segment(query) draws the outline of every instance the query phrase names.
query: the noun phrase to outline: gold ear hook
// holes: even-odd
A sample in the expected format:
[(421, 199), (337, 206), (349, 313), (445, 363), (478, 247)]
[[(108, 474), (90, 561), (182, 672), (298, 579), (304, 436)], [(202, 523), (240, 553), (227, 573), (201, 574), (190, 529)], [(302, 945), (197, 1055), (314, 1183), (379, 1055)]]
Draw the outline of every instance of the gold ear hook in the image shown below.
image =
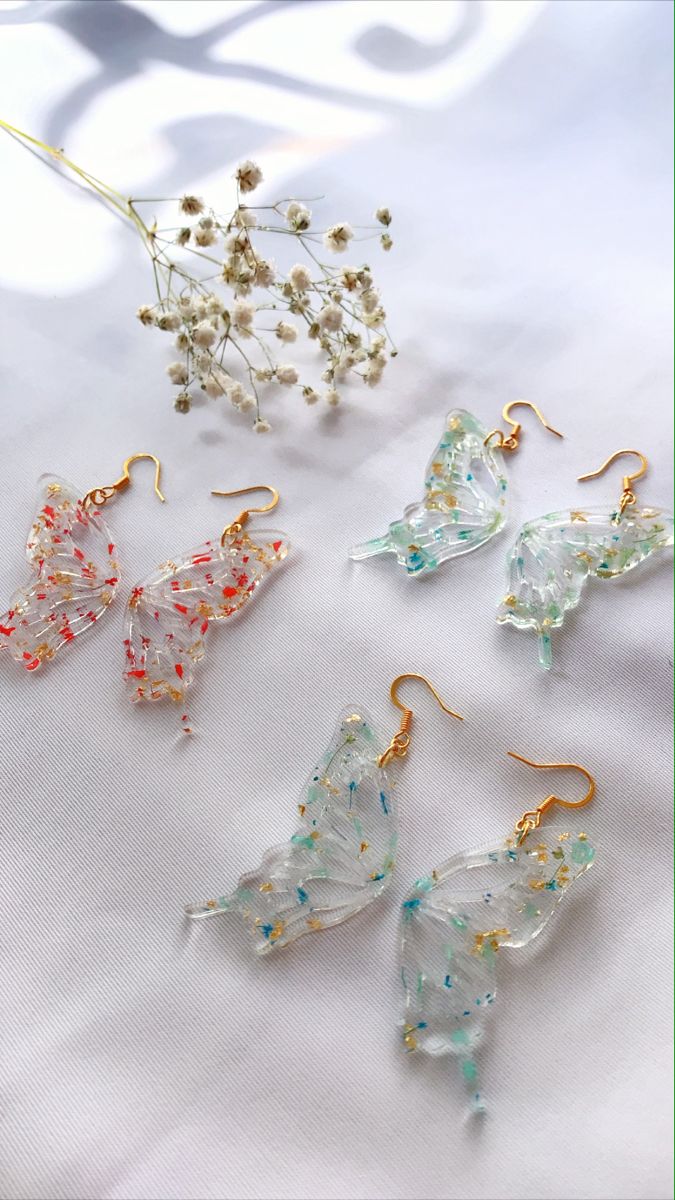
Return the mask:
[(488, 445), (496, 435), (498, 448), (509, 451), (514, 451), (518, 449), (522, 425), (509, 416), (511, 409), (520, 406), (527, 407), (534, 412), (544, 428), (559, 438), (563, 438), (564, 435), (550, 426), (537, 406), (530, 402), (519, 400), (506, 403), (502, 411), (503, 418), (512, 428), (512, 432), (507, 436), (499, 429), (493, 430), (484, 440), (484, 445)]
[(249, 494), (258, 491), (266, 491), (270, 493), (272, 498), (268, 504), (260, 507), (253, 507), (243, 510), (236, 519), (225, 527), (221, 536), (221, 545), (224, 545), (227, 538), (240, 533), (247, 522), (251, 513), (263, 513), (271, 510), (279, 503), (279, 492), (270, 485), (252, 485), (254, 486), (235, 489), (230, 491), (212, 490), (212, 495), (227, 497)]
[(623, 488), (619, 511), (622, 516), (627, 506), (636, 504), (636, 496), (632, 487), (633, 483), (644, 475), (648, 468), (648, 461), (642, 453), (633, 449), (620, 449), (610, 456), (597, 470), (578, 477), (578, 481), (586, 481), (601, 476), (620, 456), (634, 456), (640, 459), (641, 466), (636, 472), (624, 475), (622, 484)]
[(421, 674), (413, 673), (405, 673), (398, 676), (392, 683), (390, 689), (390, 696), (393, 703), (403, 714), (399, 730), (394, 735), (387, 749), (378, 760), (378, 766), (383, 767), (394, 757), (405, 757), (410, 744), (410, 735), (409, 731), (413, 716), (412, 710), (406, 707), (398, 698), (398, 685), (405, 680), (410, 679), (421, 680), (431, 692), (442, 710), (448, 714), (460, 720), (464, 719), (461, 715), (448, 708), (429, 680)]
[(161, 468), (160, 460), (153, 454), (142, 452), (133, 455), (126, 459), (123, 465), (123, 474), (115, 483), (102, 487), (94, 488), (85, 495), (82, 502), (84, 506), (91, 504), (97, 507), (101, 507), (114, 496), (128, 487), (131, 482), (129, 467), (133, 463), (142, 459), (149, 459), (155, 463), (154, 491), (162, 503), (166, 501), (159, 487)]
[(567, 808), (577, 808), (584, 807), (592, 800), (596, 789), (595, 779), (586, 768), (576, 763), (536, 763), (512, 751), (508, 751), (509, 756), (535, 769), (570, 769), (578, 771), (587, 779), (589, 786), (585, 797), (578, 801), (567, 801), (551, 793), (535, 810), (525, 812), (516, 823), (515, 830), (519, 845), (532, 830), (538, 828), (542, 817), (551, 806), (558, 805)]

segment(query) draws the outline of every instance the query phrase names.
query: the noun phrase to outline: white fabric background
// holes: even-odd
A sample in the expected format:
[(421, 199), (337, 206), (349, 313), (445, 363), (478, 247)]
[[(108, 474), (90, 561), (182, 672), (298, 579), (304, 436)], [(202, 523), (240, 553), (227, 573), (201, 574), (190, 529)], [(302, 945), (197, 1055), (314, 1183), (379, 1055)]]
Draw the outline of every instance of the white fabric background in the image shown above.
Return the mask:
[[(294, 554), (236, 626), (215, 632), (190, 705), (199, 733), (181, 742), (171, 708), (131, 709), (120, 687), (122, 597), (107, 622), (33, 678), (2, 656), (2, 846), (0, 946), (0, 1188), (3, 1198), (321, 1198), (661, 1199), (670, 1195), (670, 577), (668, 555), (614, 584), (591, 586), (555, 643), (555, 670), (538, 671), (534, 637), (494, 626), (506, 550), (520, 520), (572, 503), (596, 504), (619, 495), (620, 469), (591, 485), (574, 481), (617, 447), (636, 444), (651, 460), (640, 498), (666, 504), (671, 492), (669, 306), (670, 3), (264, 4), (261, 19), (219, 32), (211, 57), (227, 69), (203, 70), (186, 41), (259, 6), (160, 2), (1, 5), (1, 115), (64, 146), (73, 158), (130, 194), (225, 193), (236, 160), (250, 154), (267, 170), (267, 196), (326, 194), (326, 216), (364, 222), (378, 202), (392, 205), (396, 246), (388, 258), (369, 248), (402, 351), (379, 391), (355, 391), (335, 417), (305, 409), (287, 393), (268, 407), (275, 434), (258, 438), (216, 403), (177, 417), (163, 375), (168, 343), (134, 321), (135, 306), (151, 296), (145, 263), (130, 232), (8, 138), (2, 139), (3, 463), (2, 595), (20, 583), (37, 475), (53, 469), (85, 488), (115, 477), (124, 457), (142, 448), (162, 456), (167, 506), (159, 506), (142, 465), (130, 493), (108, 510), (128, 586), (157, 562), (217, 532), (234, 509), (208, 490), (270, 480), (283, 496), (272, 523), (290, 533)], [(535, 758), (577, 758), (597, 773), (598, 795), (583, 821), (599, 845), (597, 863), (532, 950), (499, 956), (499, 995), (479, 1063), (491, 1110), (483, 1123), (469, 1122), (454, 1063), (402, 1056), (397, 1030), (401, 1001), (396, 961), (398, 903), (405, 885), (454, 850), (500, 836), (550, 783), (505, 757), (508, 747)], [(234, 921), (185, 929), (182, 902), (224, 888), (290, 831), (299, 792), (344, 703), (365, 704), (386, 737), (397, 725), (387, 697), (390, 678), (404, 669), (426, 672), (467, 721), (451, 722), (413, 685), (405, 694), (417, 711), (415, 742), (396, 789), (402, 824), (398, 873), (388, 895), (355, 920), (257, 964)], [(461, 404), (494, 426), (503, 403), (521, 395), (538, 403), (567, 439), (560, 444), (527, 419), (522, 451), (509, 462), (513, 514), (505, 536), (423, 582), (407, 581), (389, 559), (350, 565), (345, 549), (379, 531), (415, 496), (447, 410)]]

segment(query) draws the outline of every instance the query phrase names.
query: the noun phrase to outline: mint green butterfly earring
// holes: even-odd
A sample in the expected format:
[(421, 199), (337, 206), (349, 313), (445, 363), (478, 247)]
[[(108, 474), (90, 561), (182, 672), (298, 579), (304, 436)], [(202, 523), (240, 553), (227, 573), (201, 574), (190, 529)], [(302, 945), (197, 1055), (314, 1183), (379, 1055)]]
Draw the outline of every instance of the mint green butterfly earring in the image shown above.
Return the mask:
[[(403, 901), (401, 912), (401, 977), (406, 998), (402, 1034), (405, 1051), (418, 1051), (434, 1056), (454, 1055), (471, 1092), (473, 1111), (484, 1111), (485, 1102), (477, 1087), (476, 1049), (481, 1041), (486, 1017), (496, 998), (495, 966), (503, 947), (508, 958), (511, 950), (527, 945), (539, 935), (577, 879), (591, 867), (596, 852), (585, 831), (575, 832), (576, 823), (555, 826), (532, 837), (551, 808), (580, 809), (593, 799), (596, 781), (586, 768), (576, 763), (537, 763), (509, 750), (508, 755), (537, 770), (578, 770), (588, 783), (584, 798), (572, 802), (550, 793), (537, 807), (522, 813), (512, 833), (490, 845), (457, 853), (416, 882)], [(475, 868), (479, 883), (474, 886), (470, 874)], [(486, 888), (485, 873), (492, 877)]]
[(654, 553), (673, 545), (673, 516), (659, 507), (639, 507), (632, 485), (645, 474), (648, 464), (644, 455), (634, 449), (621, 449), (612, 454), (597, 470), (578, 477), (581, 482), (599, 477), (621, 456), (636, 456), (640, 461), (640, 469), (623, 477), (623, 490), (618, 504), (551, 513), (523, 524), (507, 560), (507, 592), (498, 606), (497, 622), (514, 624), (519, 629), (534, 629), (539, 639), (539, 662), (548, 669), (552, 661), (551, 631), (562, 626), (566, 612), (578, 606), (585, 581), (590, 578), (613, 579), (640, 565)]
[(519, 400), (508, 403), (503, 410), (503, 418), (512, 428), (506, 436), (499, 428), (488, 433), (476, 416), (462, 409), (454, 409), (448, 414), (444, 431), (427, 467), (424, 484), (425, 492), (422, 500), (408, 506), (399, 520), (391, 524), (387, 533), (352, 548), (349, 552), (351, 559), (360, 560), (386, 553), (395, 553), (398, 562), (410, 576), (420, 576), (431, 572), (448, 560), (477, 549), (501, 531), (506, 521), (508, 485), (503, 454), (518, 450), (521, 424), (509, 416), (511, 409), (522, 406), (530, 408), (548, 431), (559, 437), (564, 436), (549, 425), (538, 408), (529, 402)]

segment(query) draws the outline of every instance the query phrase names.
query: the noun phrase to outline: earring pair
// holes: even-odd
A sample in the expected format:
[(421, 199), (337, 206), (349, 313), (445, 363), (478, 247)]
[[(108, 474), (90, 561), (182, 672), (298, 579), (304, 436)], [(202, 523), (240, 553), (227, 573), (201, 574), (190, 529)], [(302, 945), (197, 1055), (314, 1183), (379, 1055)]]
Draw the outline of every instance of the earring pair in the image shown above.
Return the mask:
[[(500, 947), (520, 947), (530, 942), (543, 928), (572, 884), (593, 862), (595, 852), (584, 831), (575, 833), (571, 827), (554, 828), (535, 842), (531, 836), (554, 806), (577, 810), (590, 802), (596, 789), (592, 775), (577, 763), (536, 763), (509, 750), (510, 756), (535, 769), (579, 770), (589, 784), (584, 798), (573, 802), (552, 794), (517, 819), (513, 830), (491, 847), (457, 853), (416, 881), (402, 902), (400, 935), (405, 1006), (403, 1041), (406, 1051), (420, 1050), (433, 1055), (454, 1054), (460, 1059), (462, 1075), (471, 1087), (475, 1109), (484, 1104), (476, 1088), (475, 1047), (480, 1039), (485, 1014), (495, 999), (494, 966)], [(361, 706), (349, 706), (342, 714), (330, 745), (311, 773), (298, 806), (299, 824), (287, 843), (266, 852), (258, 869), (242, 875), (232, 893), (186, 906), (186, 916), (197, 920), (227, 913), (239, 914), (258, 954), (265, 955), (308, 934), (336, 925), (368, 906), (389, 886), (395, 866), (397, 836), (392, 773), (397, 761), (406, 758), (411, 742), (412, 711), (399, 699), (398, 688), (408, 679), (424, 682), (444, 712), (459, 719), (424, 676), (408, 672), (394, 679), (389, 693), (401, 715), (400, 727), (386, 746)], [(465, 885), (455, 891), (458, 876), (477, 867), (490, 869), (496, 877), (489, 887), (470, 892)]]
[[(622, 494), (618, 504), (583, 510), (575, 507), (528, 521), (521, 527), (507, 561), (507, 592), (498, 606), (496, 621), (537, 632), (540, 664), (548, 669), (552, 662), (551, 631), (563, 624), (565, 613), (578, 605), (585, 580), (614, 578), (641, 564), (655, 552), (673, 544), (673, 517), (658, 507), (639, 508), (632, 484), (647, 472), (647, 460), (640, 451), (622, 448), (609, 457), (598, 470), (578, 477), (581, 482), (598, 477), (621, 456), (638, 456), (641, 469), (624, 477)], [(428, 574), (448, 560), (478, 549), (503, 529), (506, 519), (508, 485), (503, 454), (517, 451), (522, 427), (510, 414), (517, 405), (531, 409), (548, 431), (562, 438), (533, 403), (517, 400), (504, 406), (503, 417), (512, 430), (506, 435), (500, 428), (488, 433), (474, 415), (459, 409), (449, 412), (444, 432), (426, 470), (424, 499), (406, 508), (402, 519), (390, 525), (388, 533), (352, 549), (349, 556), (357, 560), (392, 552), (408, 575), (417, 577)]]
[[(196, 666), (205, 653), (205, 640), (210, 624), (235, 616), (250, 600), (270, 569), (285, 558), (290, 548), (286, 534), (268, 529), (252, 535), (247, 527), (251, 514), (271, 511), (279, 501), (277, 490), (265, 485), (212, 493), (219, 496), (238, 496), (262, 490), (271, 494), (269, 504), (245, 509), (224, 528), (219, 540), (209, 541), (166, 562), (132, 588), (126, 605), (124, 647), (127, 663), (124, 675), (133, 700), (156, 700), (166, 696), (180, 703), (192, 682)], [(0, 619), (0, 649), (7, 648), (16, 661), (31, 673), (53, 658), (59, 650), (98, 624), (115, 600), (121, 576), (118, 550), (101, 510), (131, 485), (130, 465), (145, 458), (155, 463), (154, 492), (163, 504), (166, 500), (160, 489), (161, 462), (155, 455), (137, 452), (124, 462), (122, 474), (115, 482), (83, 493), (62, 479), (49, 475), (39, 480), (38, 506), (26, 547), (32, 578), (14, 593), (7, 612)], [(183, 714), (183, 728), (189, 730), (187, 715)]]

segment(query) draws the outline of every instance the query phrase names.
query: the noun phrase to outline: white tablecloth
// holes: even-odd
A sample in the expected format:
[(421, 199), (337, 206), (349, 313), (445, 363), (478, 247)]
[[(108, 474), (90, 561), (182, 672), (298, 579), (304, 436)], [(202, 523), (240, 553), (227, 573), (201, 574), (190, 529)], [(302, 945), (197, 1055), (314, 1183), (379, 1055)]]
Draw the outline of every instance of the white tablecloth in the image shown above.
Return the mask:
[[(506, 551), (520, 520), (562, 507), (617, 498), (621, 468), (586, 486), (574, 481), (619, 447), (636, 445), (651, 461), (639, 498), (661, 505), (670, 497), (669, 118), (671, 4), (660, 2), (322, 3), (32, 3), (0, 6), (1, 116), (61, 146), (92, 172), (132, 195), (226, 194), (236, 161), (250, 155), (264, 166), (267, 195), (326, 195), (325, 214), (365, 224), (377, 203), (393, 207), (395, 248), (388, 257), (368, 247), (401, 350), (380, 390), (355, 389), (334, 417), (284, 395), (267, 409), (275, 433), (259, 438), (219, 402), (173, 414), (163, 338), (135, 322), (135, 307), (152, 296), (145, 260), (129, 229), (6, 137), (1, 140), (3, 353), (2, 594), (19, 585), (37, 475), (53, 470), (85, 488), (115, 477), (126, 455), (147, 449), (162, 457), (167, 507), (157, 504), (142, 465), (127, 496), (109, 509), (127, 587), (166, 557), (216, 534), (235, 508), (208, 491), (269, 480), (283, 496), (274, 521), (294, 542), (288, 563), (235, 626), (215, 632), (190, 705), (198, 732), (180, 740), (171, 707), (132, 708), (122, 692), (121, 596), (107, 622), (32, 678), (0, 657), (3, 764), (0, 908), (0, 1188), (3, 1198), (305, 1198), (656, 1199), (669, 1196), (671, 923), (669, 555), (611, 584), (592, 585), (556, 640), (553, 672), (538, 670), (533, 637), (494, 625)], [(489, 1113), (469, 1121), (454, 1063), (402, 1054), (396, 941), (399, 904), (406, 885), (454, 851), (500, 837), (551, 783), (505, 757), (509, 748), (536, 759), (574, 758), (596, 773), (599, 791), (583, 822), (598, 845), (597, 862), (535, 947), (499, 955), (499, 992), (480, 1059)], [(460, 727), (411, 684), (405, 694), (417, 711), (415, 742), (396, 789), (402, 824), (397, 875), (389, 893), (356, 919), (258, 963), (234, 920), (185, 929), (183, 902), (229, 888), (266, 848), (288, 837), (305, 778), (345, 703), (365, 704), (386, 737), (397, 727), (387, 685), (403, 670), (424, 671), (467, 720)], [(350, 565), (346, 548), (383, 528), (415, 497), (448, 408), (465, 406), (493, 428), (505, 401), (523, 396), (539, 404), (566, 441), (551, 439), (527, 416), (521, 452), (510, 461), (512, 512), (506, 534), (423, 582), (406, 580), (391, 559)]]

